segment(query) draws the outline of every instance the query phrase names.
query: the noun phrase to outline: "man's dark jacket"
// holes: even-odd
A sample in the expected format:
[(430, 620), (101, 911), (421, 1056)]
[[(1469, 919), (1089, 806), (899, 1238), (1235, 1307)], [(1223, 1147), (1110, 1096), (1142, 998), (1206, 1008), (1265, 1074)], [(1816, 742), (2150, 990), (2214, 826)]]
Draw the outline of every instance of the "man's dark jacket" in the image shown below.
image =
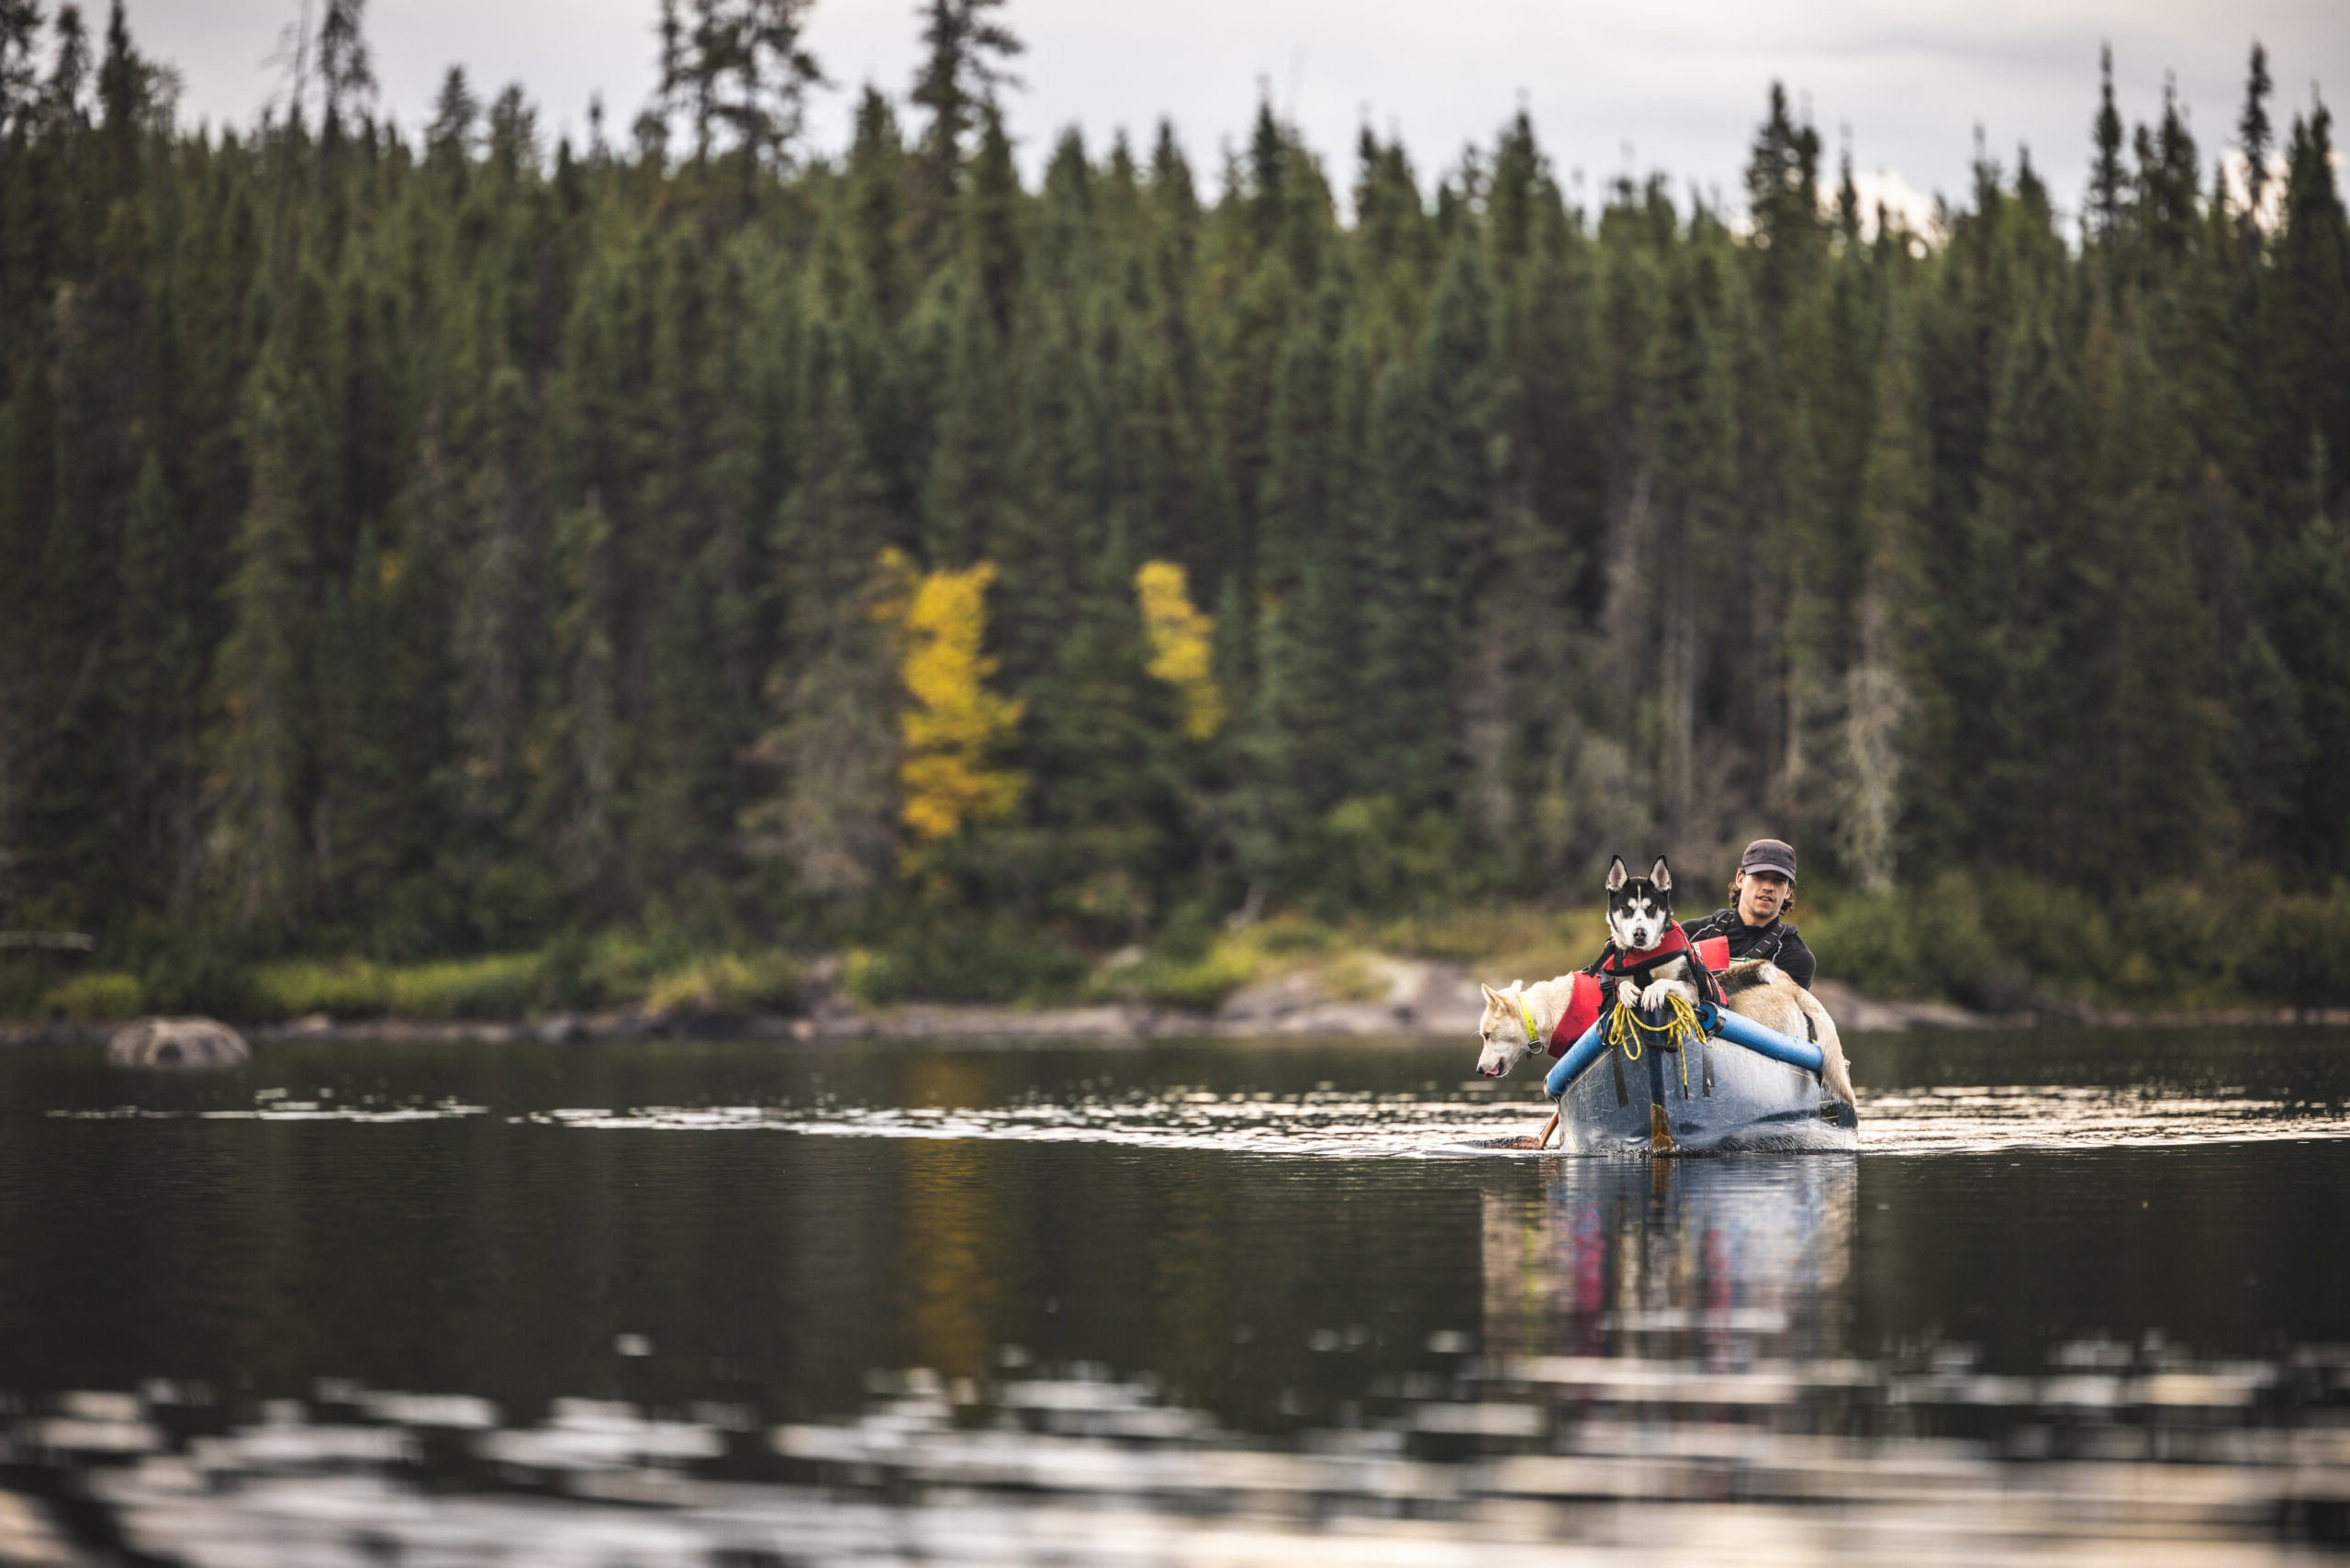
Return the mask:
[(1796, 927), (1775, 919), (1762, 927), (1748, 926), (1733, 909), (1726, 908), (1702, 918), (1683, 923), (1683, 931), (1693, 943), (1712, 936), (1727, 936), (1731, 960), (1760, 958), (1773, 962), (1807, 991), (1816, 973), (1816, 958), (1804, 944)]

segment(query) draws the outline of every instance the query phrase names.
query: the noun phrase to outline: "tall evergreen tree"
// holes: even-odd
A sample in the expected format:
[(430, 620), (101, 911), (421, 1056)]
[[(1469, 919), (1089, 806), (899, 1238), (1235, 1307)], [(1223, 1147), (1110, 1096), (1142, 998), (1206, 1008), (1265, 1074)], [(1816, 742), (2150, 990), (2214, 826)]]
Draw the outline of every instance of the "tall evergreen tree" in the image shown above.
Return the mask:
[(985, 112), (996, 104), (999, 89), (1017, 84), (1006, 63), (1025, 47), (1008, 26), (992, 15), (1006, 0), (923, 0), (920, 9), (923, 54), (910, 96), (912, 104), (928, 116), (918, 143), (921, 180), (916, 234), (918, 247), (931, 253), (943, 226), (952, 219), (973, 131), (982, 129)]
[(270, 924), (292, 919), (306, 895), (299, 778), (304, 766), (305, 655), (308, 639), (308, 543), (315, 501), (309, 449), (318, 437), (316, 399), (282, 342), (265, 356), (253, 383), (246, 415), (252, 459), (252, 498), (239, 534), (236, 569), (230, 584), (233, 627), (219, 652), (218, 700), (224, 714), (213, 766), (220, 783), (210, 851), (212, 873), (232, 913), (247, 924)]
[(2244, 207), (2240, 221), (2248, 244), (2256, 249), (2259, 239), (2263, 204), (2269, 180), (2268, 163), (2273, 146), (2272, 128), (2266, 103), (2273, 88), (2264, 47), (2255, 39), (2252, 47), (2248, 62), (2244, 103), (2238, 120), (2239, 147), (2244, 161)]
[(782, 629), (778, 658), (767, 678), (765, 695), (771, 723), (751, 753), (769, 772), (770, 786), (745, 811), (743, 821), (753, 854), (788, 863), (801, 896), (820, 902), (858, 899), (887, 879), (895, 846), (896, 666), (894, 641), (877, 612), (877, 594), (889, 591), (877, 565), (890, 534), (878, 482), (865, 458), (855, 414), (845, 354), (835, 334), (820, 326), (811, 333), (806, 363), (810, 380), (802, 398), (802, 470), (778, 513), (772, 553)]
[(2100, 46), (2100, 102), (2092, 128), (2095, 156), (2092, 162), (2086, 228), (2087, 237), (2109, 245), (2119, 237), (2122, 219), (2126, 178), (2122, 163), (2123, 127), (2114, 98), (2110, 44)]
[(1926, 497), (1926, 464), (1905, 324), (1897, 318), (1886, 332), (1876, 379), (1874, 417), (1861, 486), (1857, 542), (1864, 568), (1854, 615), (1854, 645), (1843, 692), (1843, 799), (1838, 815), (1838, 850), (1850, 875), (1863, 890), (1884, 891), (1892, 886), (1897, 854), (1897, 826), (1906, 786), (1902, 766), (1911, 749), (1905, 734), (1918, 704), (1918, 631), (1925, 611), (1920, 529)]

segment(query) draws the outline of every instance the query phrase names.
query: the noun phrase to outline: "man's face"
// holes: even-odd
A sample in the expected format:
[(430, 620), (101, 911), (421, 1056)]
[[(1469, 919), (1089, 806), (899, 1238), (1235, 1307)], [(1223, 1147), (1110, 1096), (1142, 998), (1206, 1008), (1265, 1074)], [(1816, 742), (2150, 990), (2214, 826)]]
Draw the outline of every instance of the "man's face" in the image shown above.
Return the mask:
[(1742, 922), (1751, 925), (1767, 924), (1780, 913), (1794, 886), (1788, 878), (1773, 871), (1744, 871), (1740, 874), (1738, 912)]

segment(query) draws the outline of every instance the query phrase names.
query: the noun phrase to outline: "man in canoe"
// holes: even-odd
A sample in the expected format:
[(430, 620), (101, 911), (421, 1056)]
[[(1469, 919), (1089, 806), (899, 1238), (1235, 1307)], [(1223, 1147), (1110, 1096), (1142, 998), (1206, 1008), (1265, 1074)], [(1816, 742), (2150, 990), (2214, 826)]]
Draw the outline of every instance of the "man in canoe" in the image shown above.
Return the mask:
[(1730, 960), (1767, 959), (1808, 991), (1816, 971), (1816, 959), (1794, 927), (1782, 918), (1795, 904), (1796, 855), (1790, 844), (1773, 838), (1760, 838), (1747, 846), (1730, 887), (1733, 903), (1705, 917), (1683, 923), (1683, 931), (1692, 944), (1712, 937), (1726, 937)]

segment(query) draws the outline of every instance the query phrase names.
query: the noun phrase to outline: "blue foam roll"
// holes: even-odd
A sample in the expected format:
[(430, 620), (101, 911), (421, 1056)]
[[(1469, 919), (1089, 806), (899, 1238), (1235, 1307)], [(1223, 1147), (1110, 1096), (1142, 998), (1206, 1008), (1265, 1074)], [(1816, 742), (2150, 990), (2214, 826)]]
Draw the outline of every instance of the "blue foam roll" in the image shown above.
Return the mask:
[(1817, 1043), (1796, 1039), (1768, 1028), (1746, 1017), (1708, 1004), (1700, 1005), (1700, 1018), (1708, 1032), (1817, 1076), (1822, 1071), (1823, 1053)]
[[(1718, 1009), (1708, 1003), (1699, 1007), (1699, 1018), (1707, 1032), (1818, 1076), (1822, 1071), (1823, 1057), (1818, 1045), (1780, 1034), (1738, 1014)], [(1604, 1011), (1600, 1022), (1595, 1022), (1554, 1065), (1545, 1079), (1545, 1093), (1556, 1099), (1607, 1048), (1600, 1035), (1607, 1014)]]
[(1558, 1060), (1546, 1077), (1545, 1091), (1552, 1099), (1561, 1096), (1573, 1081), (1607, 1048), (1601, 1037), (1602, 1023), (1606, 1015), (1603, 1010), (1601, 1022), (1595, 1022)]

